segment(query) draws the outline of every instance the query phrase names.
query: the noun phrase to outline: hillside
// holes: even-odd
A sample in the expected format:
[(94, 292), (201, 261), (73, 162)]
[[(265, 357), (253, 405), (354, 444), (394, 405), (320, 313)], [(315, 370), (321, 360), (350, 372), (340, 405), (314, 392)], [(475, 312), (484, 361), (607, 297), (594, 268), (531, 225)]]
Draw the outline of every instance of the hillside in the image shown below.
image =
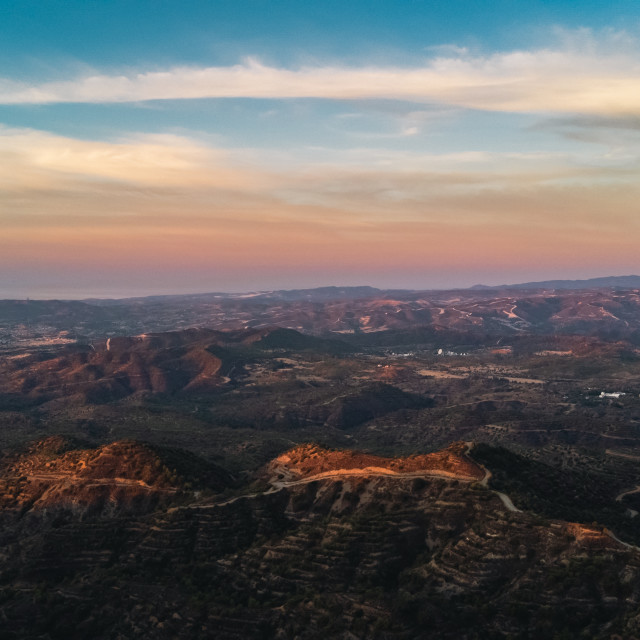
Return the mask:
[[(640, 328), (638, 278), (630, 277), (578, 282), (573, 286), (553, 281), (492, 288), (478, 288), (444, 291), (378, 290), (364, 287), (351, 290), (333, 288), (292, 292), (276, 292), (246, 295), (216, 294), (196, 296), (172, 296), (135, 300), (71, 302), (57, 301), (1, 301), (0, 306), (0, 347), (11, 350), (20, 347), (51, 345), (60, 340), (103, 341), (108, 337), (156, 333), (194, 328), (224, 330), (262, 330), (275, 327), (321, 336), (345, 337), (397, 331), (432, 330), (479, 336), (512, 336), (521, 334), (576, 333), (593, 336), (605, 333), (625, 338), (636, 337)], [(293, 334), (281, 334), (278, 338), (285, 343), (293, 339)]]
[(423, 455), (414, 455), (403, 458), (387, 458), (354, 451), (329, 450), (315, 445), (302, 445), (282, 454), (269, 465), (269, 475), (280, 480), (294, 481), (303, 479), (339, 476), (377, 474), (393, 476), (416, 475), (428, 475), (450, 477), (465, 480), (481, 480), (484, 476), (484, 471), (468, 457), (466, 443), (454, 443), (445, 450)]
[(164, 452), (134, 441), (119, 441), (96, 448), (84, 448), (79, 444), (58, 436), (53, 436), (33, 444), (23, 453), (3, 458), (0, 465), (0, 519), (5, 520), (9, 516), (12, 520), (30, 515), (44, 517), (46, 513), (67, 512), (83, 518), (88, 515), (105, 517), (125, 513), (140, 514), (157, 508), (159, 504), (169, 502), (194, 483), (221, 491), (232, 484), (229, 474), (210, 465), (206, 470), (200, 464), (199, 472), (179, 462), (180, 453), (170, 451)]
[(3, 358), (0, 362), (0, 372), (3, 376), (0, 386), (0, 393), (17, 394), (41, 401), (63, 396), (96, 403), (112, 401), (139, 392), (158, 394), (193, 393), (211, 392), (229, 380), (228, 373), (241, 374), (243, 363), (267, 352), (283, 352), (312, 350), (316, 352), (350, 353), (354, 350), (338, 340), (323, 340), (288, 330), (265, 328), (258, 330), (224, 331), (197, 329), (130, 336), (111, 337), (87, 346), (69, 346), (53, 351), (39, 351)]
[[(64, 330), (47, 338), (51, 325), (11, 325), (15, 342), (4, 345), (0, 361), (0, 613), (3, 638), (72, 638), (341, 638), (345, 640), (593, 638), (598, 640), (640, 637), (640, 562), (636, 545), (640, 545), (640, 301), (635, 290), (597, 289), (559, 292), (534, 290), (431, 292), (323, 291), (323, 302), (298, 292), (280, 296), (201, 296), (95, 305), (119, 318), (119, 325), (91, 340)], [(65, 323), (63, 302), (47, 321)], [(129, 321), (146, 325), (143, 331), (128, 333)], [(173, 325), (173, 331), (151, 331), (152, 325)]]
[[(308, 445), (288, 452), (268, 465), (270, 470), (286, 467), (309, 481), (284, 483), (276, 479), (270, 489), (229, 498), (204, 500), (195, 496), (169, 509), (134, 512), (103, 511), (100, 519), (73, 516), (62, 519), (49, 509), (43, 510), (36, 529), (28, 512), (17, 517), (0, 540), (0, 611), (5, 638), (48, 635), (52, 640), (109, 637), (262, 639), (267, 638), (411, 638), (458, 639), (551, 637), (561, 631), (565, 637), (630, 638), (640, 630), (636, 604), (640, 601), (640, 554), (615, 541), (603, 527), (543, 519), (531, 513), (509, 511), (499, 496), (475, 481), (482, 470), (466, 456), (467, 445), (461, 444), (431, 455), (389, 459)], [(50, 453), (59, 443), (46, 441), (33, 447), (10, 467), (17, 473), (65, 473), (70, 484), (142, 475), (159, 490), (173, 490), (160, 474), (143, 474), (139, 467), (144, 446), (115, 444), (95, 452)], [(316, 477), (319, 470), (349, 469), (339, 477)]]

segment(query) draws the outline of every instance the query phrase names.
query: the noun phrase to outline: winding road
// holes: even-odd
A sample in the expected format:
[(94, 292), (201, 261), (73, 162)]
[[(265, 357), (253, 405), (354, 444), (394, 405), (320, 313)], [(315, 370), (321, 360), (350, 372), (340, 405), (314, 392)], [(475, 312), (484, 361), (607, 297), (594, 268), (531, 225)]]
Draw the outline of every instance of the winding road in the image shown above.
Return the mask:
[[(350, 477), (381, 477), (397, 479), (425, 479), (438, 478), (453, 479), (470, 483), (478, 481), (477, 477), (462, 475), (442, 470), (405, 472), (400, 472), (380, 467), (365, 467), (350, 469), (337, 469), (323, 472), (306, 477), (293, 480), (270, 479), (271, 488), (266, 491), (242, 495), (220, 502), (208, 504), (199, 504), (190, 505), (189, 508), (209, 509), (229, 505), (246, 498), (253, 498), (276, 493), (284, 489), (323, 480), (338, 480)], [(494, 494), (498, 496), (506, 509), (511, 512), (517, 513), (521, 512), (506, 494), (490, 489)], [(473, 462), (484, 471), (484, 476), (478, 483), (487, 488), (492, 474), (487, 468), (474, 461)], [(467, 448), (466, 452), (467, 457), (473, 447), (473, 442), (466, 442)], [(284, 468), (274, 470), (284, 474), (288, 473), (288, 469)], [(170, 512), (178, 507), (173, 507)]]
[[(499, 497), (503, 504), (509, 511), (519, 513), (522, 511), (516, 508), (511, 499), (505, 494), (501, 492), (494, 490), (490, 490)], [(485, 487), (488, 488), (489, 481), (492, 476), (492, 472), (490, 470), (476, 462), (485, 472), (485, 475), (481, 481), (480, 484)], [(469, 446), (469, 443), (466, 444)]]

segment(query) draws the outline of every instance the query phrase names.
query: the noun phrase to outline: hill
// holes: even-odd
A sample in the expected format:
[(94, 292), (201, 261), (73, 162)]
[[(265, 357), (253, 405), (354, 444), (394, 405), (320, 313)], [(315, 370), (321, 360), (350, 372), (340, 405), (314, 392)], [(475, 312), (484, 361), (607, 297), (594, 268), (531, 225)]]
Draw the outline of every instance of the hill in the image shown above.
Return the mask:
[[(105, 510), (99, 519), (82, 517), (76, 512), (65, 518), (43, 508), (36, 528), (29, 512), (19, 513), (0, 539), (0, 613), (5, 637), (94, 638), (122, 637), (256, 639), (291, 636), (303, 639), (336, 638), (432, 638), (439, 640), (494, 638), (630, 638), (638, 633), (637, 604), (640, 597), (640, 554), (617, 542), (602, 526), (543, 519), (534, 514), (509, 510), (499, 496), (473, 479), (481, 469), (468, 458), (463, 444), (429, 456), (387, 460), (347, 451), (330, 451), (312, 446), (297, 448), (270, 464), (306, 474), (351, 465), (349, 474), (286, 483), (276, 478), (270, 488), (218, 500), (196, 498), (154, 512)], [(146, 454), (144, 446), (115, 444), (93, 453), (56, 453), (56, 443), (46, 442), (33, 447), (14, 470), (27, 475), (47, 469), (51, 475), (74, 469), (73, 482), (113, 480), (136, 470)], [(465, 472), (445, 476), (434, 473), (453, 460), (464, 463)], [(167, 492), (175, 485), (152, 472), (146, 478)], [(373, 463), (386, 471), (399, 470), (393, 475), (370, 471)], [(52, 466), (46, 467), (45, 457), (53, 455)], [(423, 469), (422, 477), (405, 469)]]
[(609, 276), (578, 280), (556, 280), (538, 281), (515, 284), (491, 286), (481, 285), (475, 285), (470, 289), (479, 290), (502, 289), (506, 288), (513, 289), (551, 289), (555, 290), (570, 289), (614, 288), (627, 289), (635, 289), (640, 288), (640, 276), (636, 275), (629, 275), (627, 276)]
[[(108, 338), (164, 333), (178, 330), (259, 331), (278, 328), (320, 338), (332, 337), (342, 342), (370, 335), (372, 340), (384, 340), (387, 332), (456, 334), (464, 338), (509, 337), (521, 334), (577, 333), (593, 336), (607, 333), (626, 338), (640, 333), (638, 276), (582, 281), (552, 281), (500, 287), (445, 291), (389, 291), (361, 288), (355, 290), (329, 289), (244, 295), (221, 294), (114, 301), (108, 304), (50, 301), (22, 302), (18, 301), (0, 302), (0, 349), (12, 354), (30, 348), (51, 346), (61, 341), (98, 344)], [(344, 344), (308, 345), (323, 350), (345, 349)], [(281, 334), (278, 339), (286, 346), (294, 334)]]
[(315, 445), (305, 445), (297, 447), (281, 455), (270, 464), (268, 470), (270, 475), (280, 480), (295, 481), (304, 479), (354, 475), (371, 476), (379, 475), (402, 476), (414, 474), (450, 477), (465, 480), (481, 480), (484, 476), (484, 471), (467, 456), (467, 445), (463, 443), (454, 443), (445, 450), (428, 454), (411, 456), (403, 458), (388, 458), (352, 451), (329, 450)]
[[(53, 436), (30, 445), (24, 453), (4, 458), (0, 466), (0, 518), (23, 518), (28, 514), (43, 517), (47, 514), (65, 511), (84, 518), (88, 515), (112, 516), (126, 512), (138, 514), (155, 509), (161, 503), (170, 501), (187, 486), (194, 484), (221, 491), (231, 485), (231, 476), (213, 465), (193, 466), (193, 457), (188, 454), (161, 450), (133, 441), (120, 441), (94, 448), (85, 448), (78, 443), (59, 436)], [(186, 455), (192, 465), (184, 464)]]
[(317, 353), (351, 353), (353, 348), (340, 341), (306, 336), (292, 330), (266, 328), (235, 331), (217, 331), (205, 329), (193, 329), (128, 337), (113, 337), (85, 346), (72, 345), (65, 348), (6, 358), (0, 365), (3, 380), (0, 384), (0, 393), (19, 395), (41, 402), (59, 397), (74, 398), (93, 403), (107, 402), (139, 392), (158, 394), (195, 393), (211, 392), (229, 380), (229, 373), (241, 374), (243, 364), (259, 356), (265, 358), (265, 351), (313, 351)]

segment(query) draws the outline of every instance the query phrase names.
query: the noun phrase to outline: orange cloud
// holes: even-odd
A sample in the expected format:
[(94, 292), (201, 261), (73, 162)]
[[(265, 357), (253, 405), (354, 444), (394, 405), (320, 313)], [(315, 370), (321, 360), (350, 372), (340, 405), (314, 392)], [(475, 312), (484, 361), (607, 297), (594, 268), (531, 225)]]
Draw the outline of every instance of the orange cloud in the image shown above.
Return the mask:
[(405, 156), (397, 163), (364, 165), (306, 166), (296, 170), (277, 171), (232, 151), (208, 148), (183, 138), (145, 138), (116, 143), (81, 141), (30, 131), (0, 133), (0, 225), (0, 268), (14, 273), (21, 268), (99, 270), (108, 273), (145, 269), (159, 274), (178, 270), (277, 273), (382, 273), (401, 270), (426, 271), (534, 268), (542, 264), (566, 269), (597, 264), (636, 265), (640, 190), (634, 171), (625, 165), (580, 166), (565, 157), (473, 155), (467, 157)]

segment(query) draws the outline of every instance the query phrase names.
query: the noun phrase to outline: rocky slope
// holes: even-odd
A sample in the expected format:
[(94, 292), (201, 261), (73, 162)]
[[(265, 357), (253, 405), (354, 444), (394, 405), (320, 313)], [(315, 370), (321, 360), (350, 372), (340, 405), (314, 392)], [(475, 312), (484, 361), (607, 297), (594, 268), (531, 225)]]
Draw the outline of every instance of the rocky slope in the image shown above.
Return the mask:
[[(93, 449), (80, 447), (60, 436), (54, 436), (33, 444), (24, 453), (6, 457), (0, 463), (0, 521), (14, 521), (27, 515), (45, 519), (53, 513), (67, 512), (75, 517), (83, 518), (90, 516), (109, 517), (126, 513), (139, 514), (151, 511), (183, 494), (187, 482), (178, 469), (168, 466), (175, 460), (146, 445), (132, 441), (116, 442)], [(210, 465), (207, 480), (208, 488), (222, 490), (230, 484), (230, 476), (225, 472)]]
[[(231, 498), (197, 499), (149, 513), (114, 512), (40, 521), (39, 528), (28, 527), (28, 518), (19, 519), (2, 538), (0, 549), (0, 612), (3, 638), (96, 638), (382, 638), (631, 638), (640, 631), (640, 553), (615, 541), (602, 527), (542, 519), (534, 514), (510, 512), (497, 495), (477, 481), (483, 470), (469, 458), (464, 444), (434, 455), (390, 460), (309, 446), (292, 450), (270, 464), (266, 472), (286, 468), (300, 480), (285, 483), (276, 475), (270, 489)], [(86, 454), (64, 454), (49, 466), (41, 445), (7, 467), (25, 475), (44, 468), (58, 474), (63, 460), (80, 484), (84, 468), (91, 477), (120, 476), (124, 469), (113, 461), (114, 448), (94, 452), (95, 465)], [(340, 477), (316, 478), (317, 472), (346, 470)], [(450, 476), (437, 475), (444, 468)]]
[(373, 475), (429, 475), (456, 478), (460, 480), (481, 480), (486, 473), (467, 456), (468, 445), (464, 443), (454, 443), (445, 450), (428, 454), (399, 458), (386, 458), (354, 451), (338, 450), (329, 450), (312, 444), (299, 446), (279, 456), (268, 465), (268, 475), (274, 481), (280, 480), (293, 481), (326, 476)]

